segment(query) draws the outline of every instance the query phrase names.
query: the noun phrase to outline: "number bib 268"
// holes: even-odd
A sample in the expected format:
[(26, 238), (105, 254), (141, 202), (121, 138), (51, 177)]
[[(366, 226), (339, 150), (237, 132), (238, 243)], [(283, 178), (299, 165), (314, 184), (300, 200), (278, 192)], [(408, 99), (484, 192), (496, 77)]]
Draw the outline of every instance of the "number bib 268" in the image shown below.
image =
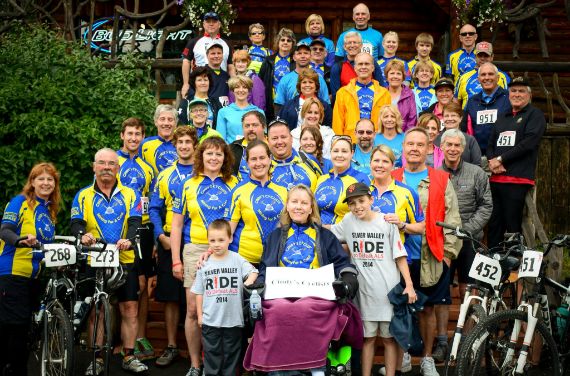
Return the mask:
[(44, 259), (46, 267), (57, 267), (62, 266), (71, 265), (76, 263), (76, 250), (74, 246), (66, 244), (57, 244), (48, 244), (44, 245), (45, 254)]
[(469, 272), (469, 277), (473, 278), (480, 281), (490, 284), (492, 286), (498, 286), (500, 282), (501, 274), (502, 270), (499, 261), (489, 257), (476, 253), (473, 263)]
[(105, 251), (101, 252), (92, 252), (90, 255), (90, 267), (119, 267), (119, 252), (115, 244), (107, 244)]
[(519, 268), (518, 274), (519, 278), (528, 277), (537, 277), (539, 273), (543, 257), (543, 253), (536, 251), (524, 251), (522, 261)]

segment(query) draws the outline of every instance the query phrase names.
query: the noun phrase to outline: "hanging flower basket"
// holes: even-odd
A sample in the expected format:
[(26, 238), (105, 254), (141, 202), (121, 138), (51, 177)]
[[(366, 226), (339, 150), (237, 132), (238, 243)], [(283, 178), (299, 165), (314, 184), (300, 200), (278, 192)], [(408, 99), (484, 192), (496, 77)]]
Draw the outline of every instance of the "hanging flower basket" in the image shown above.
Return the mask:
[(219, 15), (221, 23), (221, 30), (223, 34), (230, 35), (230, 27), (234, 22), (237, 17), (237, 11), (232, 6), (230, 0), (178, 0), (178, 4), (182, 11), (182, 15), (190, 19), (191, 25), (197, 29), (202, 29), (203, 15), (209, 12), (215, 12)]
[(483, 24), (489, 24), (492, 31), (493, 26), (504, 21), (505, 17), (505, 2), (502, 0), (452, 0), (452, 3), (455, 9), (457, 18), (459, 25), (470, 23), (480, 28)]

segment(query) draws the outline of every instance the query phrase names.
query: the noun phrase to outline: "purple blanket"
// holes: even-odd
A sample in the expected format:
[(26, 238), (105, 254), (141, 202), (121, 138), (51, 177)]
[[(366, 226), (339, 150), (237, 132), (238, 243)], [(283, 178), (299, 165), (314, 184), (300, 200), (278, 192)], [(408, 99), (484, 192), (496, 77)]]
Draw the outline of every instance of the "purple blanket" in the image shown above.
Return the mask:
[(351, 304), (340, 305), (335, 302), (310, 297), (295, 300), (291, 299), (279, 299), (263, 301), (264, 319), (256, 323), (255, 330), (251, 343), (248, 347), (244, 361), (244, 367), (248, 370), (257, 370), (267, 372), (281, 370), (301, 370), (321, 367), (326, 364), (326, 357), (329, 345), (332, 340), (342, 340), (343, 344), (350, 345), (358, 349), (362, 347), (363, 335), (363, 329), (360, 315), (355, 306)]

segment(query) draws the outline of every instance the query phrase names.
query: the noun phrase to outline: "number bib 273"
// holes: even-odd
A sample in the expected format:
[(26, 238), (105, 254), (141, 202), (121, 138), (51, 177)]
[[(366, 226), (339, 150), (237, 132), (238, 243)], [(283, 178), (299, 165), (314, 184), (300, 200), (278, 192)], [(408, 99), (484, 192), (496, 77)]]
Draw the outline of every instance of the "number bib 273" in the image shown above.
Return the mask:
[(501, 274), (502, 270), (499, 261), (489, 257), (476, 253), (473, 263), (469, 272), (469, 277), (489, 284), (492, 286), (498, 286), (500, 282)]
[(537, 277), (540, 271), (541, 264), (543, 259), (543, 253), (536, 251), (524, 251), (522, 260), (519, 269), (518, 274), (519, 278), (528, 277)]
[(119, 252), (115, 244), (107, 244), (105, 251), (99, 252), (90, 252), (90, 267), (119, 267)]
[(66, 244), (57, 244), (53, 243), (44, 245), (45, 254), (44, 259), (46, 267), (57, 267), (62, 266), (71, 265), (76, 263), (76, 250), (74, 246)]

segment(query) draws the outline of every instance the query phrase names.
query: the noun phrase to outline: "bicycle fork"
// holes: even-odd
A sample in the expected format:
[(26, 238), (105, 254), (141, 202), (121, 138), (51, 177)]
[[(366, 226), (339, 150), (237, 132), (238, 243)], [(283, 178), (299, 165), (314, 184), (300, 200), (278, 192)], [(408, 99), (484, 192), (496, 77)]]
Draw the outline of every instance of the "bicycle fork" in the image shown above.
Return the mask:
[(487, 302), (487, 296), (482, 297), (475, 295), (471, 295), (471, 291), (466, 291), (464, 300), (460, 306), (460, 311), (457, 323), (457, 326), (455, 330), (450, 353), (449, 357), (449, 361), (456, 361), (458, 352), (459, 346), (463, 332), (463, 328), (467, 317), (467, 313), (471, 304), (471, 302), (475, 300), (480, 302), (481, 306), (485, 309)]

